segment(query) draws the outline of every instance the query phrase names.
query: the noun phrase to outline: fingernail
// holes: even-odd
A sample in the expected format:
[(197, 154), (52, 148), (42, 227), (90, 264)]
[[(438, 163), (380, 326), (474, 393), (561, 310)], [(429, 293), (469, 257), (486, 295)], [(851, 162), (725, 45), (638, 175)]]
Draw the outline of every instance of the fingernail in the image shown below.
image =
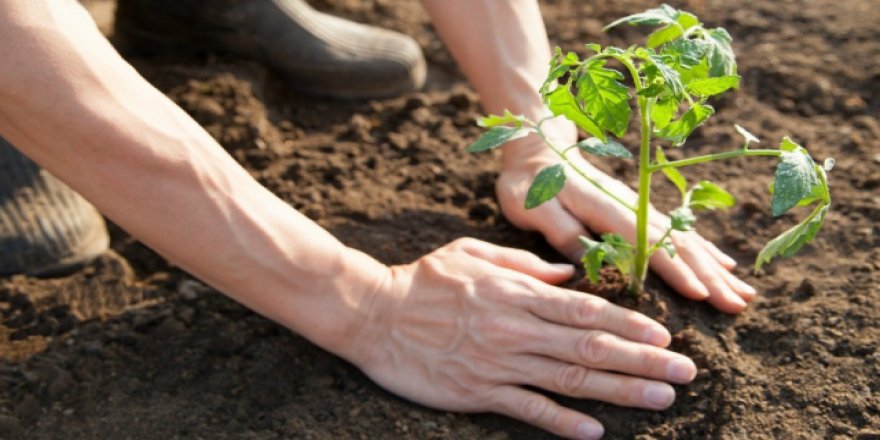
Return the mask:
[(725, 261), (724, 263), (729, 266), (735, 267), (737, 265), (737, 261), (731, 257), (725, 254), (722, 254), (722, 256)]
[(660, 409), (664, 409), (671, 405), (675, 398), (675, 391), (670, 385), (666, 384), (652, 383), (645, 388), (644, 395), (645, 402), (652, 408)]
[(671, 380), (678, 383), (686, 383), (691, 382), (697, 373), (697, 369), (694, 363), (688, 359), (676, 359), (669, 364), (668, 369), (668, 374)]
[(702, 282), (696, 280), (692, 280), (691, 284), (694, 290), (700, 298), (697, 299), (704, 300), (709, 298), (710, 294), (705, 286)]
[(550, 265), (556, 270), (561, 271), (568, 272), (572, 270), (573, 269), (573, 265), (572, 264), (564, 263), (551, 263)]
[(670, 343), (671, 339), (671, 335), (664, 329), (651, 326), (647, 328), (645, 332), (644, 341), (648, 343), (656, 346), (665, 347)]
[(601, 438), (604, 434), (604, 427), (598, 423), (590, 422), (584, 422), (579, 425), (577, 429), (577, 435), (579, 439), (584, 440), (592, 440)]
[(744, 308), (748, 305), (747, 304), (739, 295), (733, 294), (734, 295), (729, 295), (731, 299), (731, 303), (732, 302), (738, 306)]

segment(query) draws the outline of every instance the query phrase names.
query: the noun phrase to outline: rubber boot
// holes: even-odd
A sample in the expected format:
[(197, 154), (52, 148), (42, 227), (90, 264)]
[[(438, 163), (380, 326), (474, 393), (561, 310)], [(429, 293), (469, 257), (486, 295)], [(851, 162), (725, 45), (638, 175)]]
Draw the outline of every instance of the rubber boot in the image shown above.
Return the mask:
[(37, 276), (56, 276), (72, 272), (101, 254), (108, 248), (109, 238), (103, 219), (94, 207), (68, 187), (20, 153), (5, 140), (0, 137), (0, 277), (20, 273)]
[(316, 11), (302, 0), (118, 0), (114, 39), (126, 50), (145, 51), (221, 51), (255, 59), (275, 69), (292, 88), (308, 94), (355, 99), (391, 97), (419, 89), (425, 82), (426, 64), (419, 46), (412, 38), (396, 32), (356, 23)]

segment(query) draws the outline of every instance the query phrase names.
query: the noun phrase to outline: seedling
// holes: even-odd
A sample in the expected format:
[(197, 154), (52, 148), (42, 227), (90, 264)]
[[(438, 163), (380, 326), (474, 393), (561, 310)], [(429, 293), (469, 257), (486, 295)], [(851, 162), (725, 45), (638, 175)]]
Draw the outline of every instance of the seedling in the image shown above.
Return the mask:
[[(585, 249), (582, 259), (587, 276), (596, 283), (602, 263), (613, 264), (629, 281), (633, 293), (641, 290), (647, 270), (648, 258), (661, 249), (674, 257), (676, 250), (671, 238), (672, 231), (690, 231), (693, 227), (696, 211), (729, 208), (735, 204), (734, 197), (716, 184), (705, 180), (689, 186), (680, 169), (695, 164), (744, 156), (776, 156), (779, 160), (772, 185), (771, 215), (779, 216), (796, 206), (815, 205), (811, 213), (801, 222), (772, 240), (759, 252), (755, 265), (756, 271), (777, 256), (788, 257), (812, 240), (820, 228), (830, 205), (830, 196), (826, 172), (833, 167), (833, 159), (827, 159), (822, 166), (816, 164), (805, 149), (786, 136), (777, 149), (750, 149), (759, 139), (737, 124), (735, 129), (744, 139), (742, 146), (733, 150), (668, 161), (661, 145), (653, 145), (654, 140), (666, 140), (673, 149), (681, 147), (694, 130), (715, 113), (706, 100), (739, 86), (740, 79), (729, 33), (722, 28), (706, 29), (694, 14), (664, 5), (611, 22), (605, 30), (622, 24), (660, 26), (647, 37), (647, 46), (632, 46), (625, 49), (587, 44), (588, 58), (581, 60), (575, 52), (564, 53), (557, 47), (546, 79), (539, 92), (554, 117), (562, 115), (593, 137), (562, 148), (552, 145), (541, 126), (552, 117), (536, 121), (505, 111), (504, 115), (490, 115), (479, 120), (477, 124), (489, 130), (467, 149), (471, 152), (486, 151), (535, 132), (561, 161), (540, 171), (529, 188), (525, 202), (525, 209), (531, 209), (555, 197), (564, 186), (567, 173), (574, 172), (636, 215), (636, 243), (629, 243), (619, 234), (605, 233), (598, 242), (581, 236)], [(595, 156), (632, 159), (632, 154), (613, 138), (623, 138), (629, 127), (634, 99), (638, 111), (641, 142), (638, 155), (638, 198), (635, 205), (620, 198), (587, 174), (568, 158), (567, 153), (576, 149)], [(651, 177), (659, 171), (681, 192), (682, 204), (667, 214), (672, 219), (661, 239), (650, 244), (648, 235)], [(629, 74), (631, 85), (624, 84), (625, 74), (608, 65), (609, 60), (616, 62)]]

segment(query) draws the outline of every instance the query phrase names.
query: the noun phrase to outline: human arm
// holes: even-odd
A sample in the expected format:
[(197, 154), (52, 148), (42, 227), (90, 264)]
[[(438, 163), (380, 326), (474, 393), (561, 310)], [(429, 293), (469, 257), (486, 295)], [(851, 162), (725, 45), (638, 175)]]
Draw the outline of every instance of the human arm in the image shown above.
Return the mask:
[(258, 184), (205, 131), (125, 62), (99, 33), (85, 11), (76, 2), (54, 1), (50, 2), (3, 2), (0, 42), (0, 132), (17, 147), (94, 203), (105, 215), (170, 260), (253, 309), (333, 350), (356, 329), (345, 324), (357, 322), (366, 305), (362, 299), (387, 269), (374, 260), (347, 247)]
[[(549, 116), (537, 91), (544, 81), (550, 56), (550, 47), (537, 2), (533, 0), (494, 1), (490, 0), (423, 0), (441, 37), (480, 96), (485, 112), (500, 114), (506, 109), (534, 120)], [(497, 184), (497, 194), (502, 210), (511, 222), (522, 228), (541, 232), (556, 249), (573, 260), (578, 260), (582, 252), (577, 236), (587, 234), (585, 226), (595, 233), (618, 232), (633, 243), (635, 236), (635, 218), (632, 213), (592, 186), (578, 179), (569, 179), (558, 197), (532, 210), (525, 210), (523, 203), (528, 187), (536, 174), (544, 167), (558, 163), (559, 159), (534, 134), (509, 143), (502, 148), (502, 169)], [(695, 232), (676, 232), (671, 235), (679, 254), (674, 257), (662, 252), (655, 253), (651, 260), (651, 267), (674, 288), (688, 298), (708, 301), (722, 311), (733, 313), (741, 311), (756, 294), (754, 289), (730, 273), (736, 262)], [(569, 156), (594, 179), (623, 199), (632, 203), (638, 197), (629, 187), (595, 168), (574, 151)], [(556, 118), (544, 125), (552, 142), (561, 147), (572, 145), (578, 139), (575, 125), (561, 118)], [(651, 235), (653, 240), (659, 240), (670, 220), (654, 209), (651, 214)]]
[(525, 384), (631, 406), (661, 408), (670, 405), (675, 393), (666, 382), (685, 383), (697, 372), (691, 360), (660, 348), (670, 344), (670, 333), (650, 319), (597, 298), (550, 286), (571, 276), (571, 266), (553, 266), (526, 252), (501, 248), (473, 240), (460, 240), (408, 265), (388, 267), (344, 245), (258, 184), (196, 123), (136, 73), (100, 35), (76, 1), (0, 2), (0, 133), (36, 161), (84, 195), (117, 224), (172, 261), (229, 296), (357, 365), (381, 385), (414, 401), (449, 410), (502, 412), (570, 437), (582, 423), (598, 426), (596, 421), (557, 406), (544, 397), (517, 387)]

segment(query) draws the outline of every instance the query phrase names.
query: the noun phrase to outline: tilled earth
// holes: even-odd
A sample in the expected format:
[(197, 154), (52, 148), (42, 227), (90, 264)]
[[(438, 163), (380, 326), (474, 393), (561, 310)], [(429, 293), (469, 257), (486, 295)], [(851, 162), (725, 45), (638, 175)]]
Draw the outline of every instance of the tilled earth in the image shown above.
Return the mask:
[[(608, 438), (681, 439), (880, 438), (880, 75), (880, 7), (869, 0), (720, 1), (695, 0), (670, 2), (696, 13), (711, 26), (724, 26), (734, 37), (744, 86), (733, 95), (713, 103), (719, 112), (684, 148), (691, 155), (735, 146), (733, 123), (741, 124), (770, 144), (789, 134), (821, 160), (830, 156), (838, 161), (831, 175), (834, 205), (818, 238), (793, 259), (776, 262), (756, 276), (749, 269), (761, 245), (803, 216), (803, 211), (771, 219), (767, 190), (775, 164), (755, 158), (689, 168), (688, 176), (721, 182), (740, 199), (736, 208), (701, 218), (699, 230), (742, 263), (737, 272), (760, 290), (760, 297), (739, 317), (720, 314), (704, 304), (682, 301), (654, 279), (649, 280), (650, 298), (623, 301), (666, 323), (675, 334), (674, 348), (693, 358), (701, 369), (693, 385), (678, 388), (677, 404), (663, 413), (626, 409), (589, 401), (561, 400), (604, 421)], [(203, 285), (113, 227), (112, 250), (89, 267), (67, 277), (47, 280), (24, 277), (0, 278), (0, 438), (255, 438), (363, 438), (534, 439), (548, 435), (500, 416), (447, 414), (412, 405), (378, 388), (353, 367)], [(431, 64), (427, 89), (401, 98), (358, 103), (311, 98), (285, 89), (274, 73), (250, 61), (217, 54), (125, 55), (147, 78), (190, 113), (262, 183), (347, 243), (389, 264), (408, 262), (455, 238), (467, 235), (531, 250), (547, 258), (561, 260), (537, 235), (519, 231), (504, 220), (493, 196), (498, 157), (465, 155), (462, 148), (480, 134), (473, 121), (480, 111), (477, 100), (438, 41), (418, 3), (399, 0), (319, 0), (314, 5), (343, 16), (407, 32), (420, 42)], [(546, 0), (542, 4), (552, 41), (567, 50), (581, 50), (583, 42), (624, 45), (641, 39), (645, 32), (631, 27), (602, 35), (603, 22), (656, 5), (647, 1), (581, 2), (574, 0)], [(657, 179), (657, 205), (666, 209), (676, 202), (676, 189)], [(599, 166), (631, 184), (636, 176), (628, 163), (610, 162)], [(637, 145), (631, 134), (624, 143)]]

